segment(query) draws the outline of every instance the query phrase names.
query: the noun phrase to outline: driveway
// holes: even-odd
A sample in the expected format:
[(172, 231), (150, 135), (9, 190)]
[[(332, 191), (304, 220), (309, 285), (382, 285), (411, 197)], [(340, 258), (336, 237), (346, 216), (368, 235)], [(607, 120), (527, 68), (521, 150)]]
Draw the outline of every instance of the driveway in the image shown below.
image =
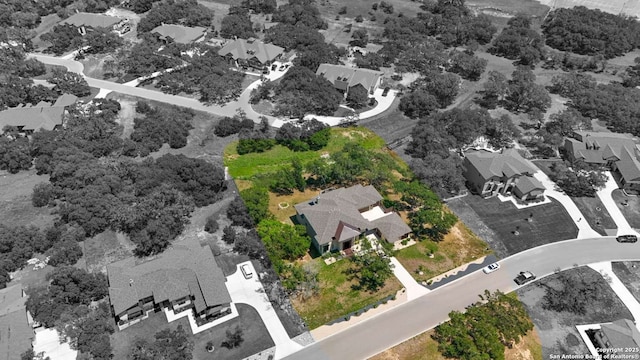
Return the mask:
[(597, 191), (597, 194), (603, 204), (615, 222), (618, 228), (617, 235), (624, 235), (631, 234), (640, 236), (640, 234), (633, 229), (629, 224), (627, 220), (622, 213), (615, 202), (612, 197), (612, 191), (619, 189), (618, 185), (610, 172), (605, 172), (608, 178), (604, 188)]
[[(269, 333), (276, 346), (275, 358), (280, 359), (302, 349), (303, 346), (290, 339), (286, 331), (271, 304), (258, 277), (258, 274), (250, 261), (238, 264), (235, 273), (227, 277), (227, 287), (233, 303), (243, 303), (251, 306), (255, 308), (259, 314)], [(239, 268), (246, 264), (249, 266), (253, 274), (252, 278), (246, 279)]]
[(396, 277), (402, 284), (405, 288), (407, 292), (407, 300), (410, 301), (431, 291), (419, 284), (395, 257), (391, 257), (390, 260), (393, 268), (393, 272)]

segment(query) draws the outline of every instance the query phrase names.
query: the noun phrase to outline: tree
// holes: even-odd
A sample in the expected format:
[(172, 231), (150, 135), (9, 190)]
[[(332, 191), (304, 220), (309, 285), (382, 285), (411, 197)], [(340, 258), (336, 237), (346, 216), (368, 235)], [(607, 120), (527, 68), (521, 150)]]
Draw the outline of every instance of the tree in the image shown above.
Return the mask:
[(210, 27), (214, 16), (214, 11), (204, 5), (198, 4), (196, 0), (185, 0), (177, 2), (162, 2), (157, 6), (153, 7), (139, 23), (137, 28), (140, 33), (145, 33), (164, 23), (167, 24), (179, 24), (192, 27), (195, 26)]
[(69, 93), (81, 97), (88, 96), (91, 92), (91, 90), (85, 79), (79, 74), (67, 71), (66, 69), (55, 68), (47, 81), (55, 85), (54, 89), (61, 94), (64, 93)]
[(206, 222), (204, 228), (205, 231), (209, 233), (216, 233), (219, 228), (218, 218), (217, 214), (213, 214), (208, 217), (207, 216)]
[(261, 187), (251, 187), (251, 188), (240, 191), (240, 195), (244, 201), (247, 211), (256, 224), (265, 219), (269, 218), (270, 216), (268, 208), (269, 200), (268, 192), (265, 188)]
[(317, 75), (306, 67), (295, 66), (286, 73), (280, 81), (280, 83), (276, 90), (278, 97), (275, 114), (301, 118), (310, 113), (318, 115), (331, 115), (337, 110), (342, 97), (332, 84), (321, 75)]
[(230, 244), (234, 244), (236, 239), (237, 234), (235, 230), (230, 226), (226, 226), (223, 230), (223, 235), (222, 239), (225, 243)]
[(455, 73), (461, 76), (462, 78), (473, 81), (478, 81), (485, 70), (488, 62), (486, 59), (479, 58), (473, 55), (468, 54), (465, 52), (454, 51), (451, 56), (451, 63), (449, 66), (448, 71)]
[(534, 65), (542, 59), (544, 55), (544, 42), (541, 36), (535, 30), (531, 29), (531, 19), (523, 15), (517, 15), (510, 20), (500, 34), (495, 39), (492, 47), (488, 50), (492, 54), (505, 57), (512, 60), (518, 60), (520, 65)]
[(30, 153), (30, 146), (28, 138), (20, 136), (18, 136), (13, 139), (5, 136), (0, 138), (0, 170), (7, 170), (10, 174), (15, 174), (22, 170), (26, 170), (32, 167), (33, 163), (33, 159)]
[(229, 349), (232, 349), (240, 346), (244, 340), (243, 336), (244, 334), (242, 328), (237, 324), (233, 330), (229, 329), (226, 330), (226, 340), (221, 345)]
[(483, 106), (491, 109), (493, 108), (502, 101), (507, 92), (508, 81), (505, 75), (497, 71), (493, 70), (488, 73), (489, 76), (487, 82), (483, 86), (483, 97), (482, 104)]
[(279, 6), (273, 15), (272, 21), (297, 26), (305, 26), (316, 29), (326, 29), (328, 25), (322, 18), (319, 11), (312, 2), (306, 1), (292, 1), (287, 4)]
[(223, 38), (232, 39), (236, 37), (245, 39), (256, 36), (253, 30), (253, 26), (248, 11), (242, 8), (233, 6), (229, 8), (229, 14), (224, 17), (221, 23), (220, 34)]
[(352, 39), (349, 43), (350, 47), (351, 46), (365, 47), (367, 44), (369, 39), (367, 30), (365, 29), (358, 29), (353, 31), (351, 35)]
[(355, 109), (359, 109), (363, 107), (367, 104), (369, 98), (367, 89), (361, 86), (353, 86), (349, 91), (346, 98), (348, 105)]
[(271, 14), (276, 10), (277, 6), (276, 0), (243, 0), (242, 7), (252, 10), (257, 13)]
[(252, 219), (241, 197), (237, 196), (231, 201), (227, 210), (227, 216), (231, 221), (233, 226), (241, 226), (247, 229), (252, 228), (254, 224)]
[(274, 265), (276, 272), (280, 272), (283, 265), (282, 260), (295, 260), (306, 254), (309, 249), (311, 242), (306, 233), (306, 228), (301, 225), (292, 226), (281, 222), (277, 220), (271, 220), (267, 219), (261, 221), (256, 228), (258, 234), (264, 243), (270, 258)]
[(512, 79), (508, 81), (507, 92), (505, 99), (505, 107), (510, 110), (516, 112), (524, 112), (529, 114), (538, 113), (543, 113), (551, 106), (551, 99), (548, 93), (544, 87), (535, 83), (536, 77), (530, 69), (523, 67), (518, 67), (512, 74)]
[(155, 341), (151, 343), (144, 339), (139, 338), (135, 339), (132, 351), (129, 357), (133, 360), (149, 360), (153, 359), (166, 360), (176, 360), (180, 359), (189, 360), (193, 358), (193, 351), (194, 343), (180, 324), (174, 331), (167, 329), (160, 331), (155, 334)]
[(393, 272), (390, 267), (390, 261), (387, 259), (380, 256), (376, 253), (369, 252), (363, 255), (358, 255), (351, 258), (352, 262), (355, 266), (355, 269), (350, 272), (352, 276), (358, 279), (358, 285), (354, 287), (359, 290), (364, 289), (373, 293), (385, 285), (387, 279), (393, 275)]
[(421, 89), (417, 89), (402, 97), (400, 101), (399, 108), (405, 115), (411, 118), (421, 118), (429, 115), (439, 107), (439, 103), (435, 97), (426, 91)]
[(490, 144), (495, 148), (503, 148), (512, 144), (520, 135), (520, 130), (516, 127), (508, 114), (504, 114), (497, 118), (489, 118), (486, 125), (486, 130), (485, 134), (488, 139)]
[(567, 163), (556, 162), (552, 165), (550, 177), (562, 190), (570, 196), (580, 197), (584, 196), (588, 197), (592, 197), (596, 196), (596, 190), (604, 188), (607, 180), (607, 175), (600, 170), (596, 169), (592, 169), (586, 164), (579, 162), (574, 162), (573, 167), (569, 167)]

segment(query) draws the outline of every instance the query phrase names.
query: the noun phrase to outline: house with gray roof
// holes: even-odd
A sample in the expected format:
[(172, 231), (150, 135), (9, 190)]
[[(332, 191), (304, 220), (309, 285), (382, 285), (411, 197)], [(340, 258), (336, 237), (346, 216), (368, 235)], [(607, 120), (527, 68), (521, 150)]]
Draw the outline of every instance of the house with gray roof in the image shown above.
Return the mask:
[[(601, 324), (600, 329), (596, 331), (593, 336), (594, 347), (597, 349), (618, 349), (614, 354), (620, 358), (635, 358), (639, 353), (633, 349), (638, 349), (640, 346), (640, 333), (634, 323), (628, 319), (620, 319), (611, 323)], [(599, 355), (605, 355), (604, 353)], [(606, 355), (611, 355), (611, 353)]]
[(594, 132), (582, 131), (577, 131), (569, 138), (565, 139), (564, 147), (568, 156), (571, 161), (583, 161), (588, 164), (601, 165), (599, 166), (610, 168), (617, 181), (625, 191), (636, 194), (640, 193), (640, 163), (638, 159), (640, 156), (640, 149), (634, 137), (629, 134)]
[(197, 323), (204, 323), (214, 320), (231, 312), (231, 299), (225, 284), (226, 279), (222, 271), (217, 265), (209, 246), (202, 247), (195, 238), (174, 246), (151, 260), (131, 257), (107, 266), (110, 302), (117, 324), (122, 329), (147, 317), (149, 313), (169, 309), (177, 313), (184, 311), (192, 311)]
[(317, 70), (316, 74), (321, 75), (334, 85), (336, 89), (343, 93), (345, 97), (347, 96), (349, 91), (355, 87), (363, 87), (369, 94), (373, 94), (380, 85), (382, 80), (383, 72), (369, 69), (348, 67), (350, 66), (327, 64), (320, 64)]
[(465, 153), (465, 158), (463, 162), (464, 174), (467, 184), (471, 191), (485, 197), (491, 197), (500, 194), (513, 196), (523, 202), (542, 199), (545, 188), (533, 175), (536, 171), (518, 153), (515, 149), (505, 149), (501, 152), (475, 151)]
[(151, 33), (158, 35), (159, 39), (168, 42), (173, 42), (181, 44), (190, 44), (190, 43), (202, 41), (207, 33), (207, 29), (203, 27), (189, 27), (180, 25), (168, 24), (163, 24), (153, 29)]
[(25, 304), (27, 299), (21, 285), (17, 284), (0, 290), (0, 360), (9, 360), (20, 359), (21, 354), (31, 348), (35, 335), (33, 328), (30, 326)]
[(273, 62), (280, 58), (284, 52), (284, 48), (252, 38), (248, 39), (237, 39), (226, 44), (217, 53), (238, 67), (260, 69), (260, 70), (268, 68)]
[(351, 187), (324, 191), (315, 198), (309, 201), (295, 205), (297, 222), (305, 226), (315, 248), (322, 254), (331, 251), (338, 251), (350, 249), (361, 235), (374, 234), (392, 243), (408, 238), (411, 233), (411, 229), (398, 214), (385, 208), (382, 204), (382, 197), (373, 186), (356, 185)]
[(71, 25), (77, 28), (80, 34), (85, 35), (89, 29), (103, 28), (104, 29), (115, 30), (128, 20), (122, 18), (101, 14), (81, 12), (78, 12), (59, 22), (63, 25)]
[(53, 130), (61, 126), (63, 122), (63, 118), (68, 106), (74, 105), (78, 98), (71, 94), (63, 94), (52, 104), (44, 101), (37, 104), (35, 106), (25, 105), (7, 109), (0, 112), (0, 132), (8, 126), (17, 128), (19, 132), (29, 135), (41, 129), (46, 130)]

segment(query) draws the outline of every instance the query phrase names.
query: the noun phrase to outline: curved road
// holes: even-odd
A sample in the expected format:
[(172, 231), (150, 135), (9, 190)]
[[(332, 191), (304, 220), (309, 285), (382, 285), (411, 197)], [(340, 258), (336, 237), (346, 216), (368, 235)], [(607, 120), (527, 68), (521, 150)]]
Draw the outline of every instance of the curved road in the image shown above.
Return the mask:
[(530, 270), (540, 278), (550, 275), (559, 269), (564, 270), (579, 265), (608, 261), (640, 260), (640, 245), (616, 243), (615, 237), (602, 237), (598, 238), (569, 240), (545, 245), (516, 254), (500, 261), (501, 269), (491, 274), (485, 274), (481, 271), (477, 271), (420, 297), (350, 327), (345, 330), (313, 344), (285, 358), (293, 360), (366, 359), (434, 327), (448, 319), (448, 313), (453, 310), (463, 310), (468, 306), (479, 300), (478, 295), (484, 293), (484, 289), (511, 292), (519, 287), (512, 281), (520, 271)]

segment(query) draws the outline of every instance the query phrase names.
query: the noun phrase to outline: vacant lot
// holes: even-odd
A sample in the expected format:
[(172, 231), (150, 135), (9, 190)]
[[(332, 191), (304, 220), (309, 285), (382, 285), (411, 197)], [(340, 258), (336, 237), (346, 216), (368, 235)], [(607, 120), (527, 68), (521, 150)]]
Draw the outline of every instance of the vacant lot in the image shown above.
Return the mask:
[[(418, 281), (426, 281), (436, 276), (469, 262), (486, 255), (491, 252), (486, 243), (473, 233), (462, 222), (458, 222), (445, 237), (442, 241), (436, 243), (430, 240), (424, 240), (414, 245), (398, 251), (395, 256), (400, 262), (412, 275)], [(433, 253), (433, 258), (428, 257), (428, 253)]]
[(319, 294), (306, 300), (299, 299), (292, 299), (293, 305), (310, 329), (315, 328), (372, 304), (388, 296), (396, 294), (402, 287), (401, 283), (393, 276), (388, 279), (384, 287), (373, 293), (368, 292), (364, 290), (360, 291), (352, 289), (353, 285), (357, 284), (357, 280), (351, 278), (345, 273), (354, 266), (350, 259), (344, 259), (330, 265), (326, 265), (321, 257), (307, 261), (315, 262), (319, 270), (318, 278), (320, 290)]
[(626, 196), (622, 190), (616, 190), (611, 194), (616, 204), (623, 214), (632, 228), (640, 229), (640, 197), (636, 196)]
[[(193, 356), (195, 360), (214, 359), (227, 359), (232, 360), (244, 358), (270, 348), (274, 344), (265, 326), (256, 310), (246, 304), (236, 304), (240, 316), (191, 337), (194, 344)], [(114, 353), (114, 359), (126, 359), (135, 340), (139, 338), (145, 339), (150, 342), (154, 342), (154, 336), (157, 332), (167, 329), (175, 330), (180, 324), (189, 335), (192, 333), (185, 317), (168, 324), (164, 313), (156, 313), (146, 319), (122, 331), (117, 330), (111, 337), (111, 343)], [(231, 350), (220, 346), (226, 338), (226, 329), (233, 330), (237, 324), (243, 331), (244, 340), (240, 346)], [(206, 345), (209, 341), (213, 342), (215, 349), (211, 354), (206, 351)]]
[(22, 225), (27, 226), (32, 225), (42, 229), (53, 224), (54, 217), (48, 207), (37, 208), (32, 205), (31, 200), (31, 195), (36, 184), (48, 182), (49, 175), (37, 175), (35, 169), (26, 171), (22, 171), (17, 174), (11, 174), (5, 171), (0, 171), (0, 223), (10, 226), (17, 226)]
[[(499, 257), (505, 257), (534, 247), (553, 242), (575, 238), (577, 234), (577, 228), (563, 207), (556, 201), (552, 199), (552, 203), (534, 206), (526, 209), (518, 209), (510, 202), (502, 202), (497, 198), (484, 199), (477, 195), (471, 195), (448, 202), (448, 206), (453, 210), (455, 214), (469, 226), (473, 232), (480, 235), (491, 247)], [(487, 232), (483, 225), (487, 226), (491, 231)]]
[(586, 315), (578, 315), (568, 312), (557, 312), (543, 309), (542, 300), (546, 290), (545, 286), (552, 286), (558, 289), (562, 286), (558, 280), (558, 275), (552, 275), (532, 285), (521, 288), (517, 292), (518, 296), (524, 304), (535, 326), (541, 340), (543, 359), (549, 359), (551, 354), (587, 354), (588, 350), (576, 329), (575, 325), (609, 322), (623, 318), (633, 319), (630, 313), (600, 274), (587, 267), (566, 270), (582, 277), (590, 283), (596, 284), (598, 288), (597, 292), (600, 296), (598, 300), (587, 304)]

